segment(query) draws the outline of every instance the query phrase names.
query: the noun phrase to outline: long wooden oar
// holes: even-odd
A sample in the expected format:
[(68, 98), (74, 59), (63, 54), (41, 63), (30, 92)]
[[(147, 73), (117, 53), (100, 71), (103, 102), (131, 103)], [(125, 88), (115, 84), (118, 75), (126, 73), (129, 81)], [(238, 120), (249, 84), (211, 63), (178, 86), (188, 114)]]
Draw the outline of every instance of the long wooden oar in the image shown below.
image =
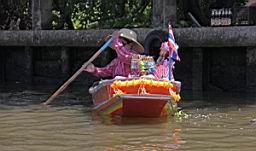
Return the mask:
[(65, 88), (80, 74), (84, 69), (86, 67), (93, 61), (94, 61), (94, 60), (101, 52), (107, 48), (112, 41), (112, 38), (110, 38), (95, 54), (86, 62), (85, 62), (79, 70), (71, 77), (60, 87), (57, 91), (46, 100), (46, 101), (42, 104), (47, 105), (53, 101), (55, 97), (56, 98), (62, 91), (64, 91)]

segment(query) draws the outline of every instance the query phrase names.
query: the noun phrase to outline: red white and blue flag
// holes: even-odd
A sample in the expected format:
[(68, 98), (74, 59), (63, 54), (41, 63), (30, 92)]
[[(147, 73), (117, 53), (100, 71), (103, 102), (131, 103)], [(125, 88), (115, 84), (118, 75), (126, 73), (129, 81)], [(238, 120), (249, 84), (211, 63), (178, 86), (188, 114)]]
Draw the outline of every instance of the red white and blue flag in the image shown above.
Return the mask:
[(168, 25), (168, 45), (170, 49), (170, 54), (171, 52), (170, 56), (173, 60), (178, 61), (180, 61), (180, 59), (178, 55), (178, 49), (179, 47), (175, 41), (175, 40), (171, 24), (169, 22)]
[(166, 41), (161, 44), (161, 48), (160, 55), (163, 55), (165, 51), (169, 51), (169, 55), (167, 60), (167, 58), (163, 61), (166, 62), (162, 64), (157, 67), (156, 73), (156, 77), (161, 78), (166, 78), (172, 81), (173, 79), (174, 81), (173, 71), (175, 62), (178, 61), (180, 61), (180, 59), (178, 55), (178, 50), (179, 46), (178, 45), (175, 41), (173, 32), (171, 24), (169, 22), (168, 27), (168, 37), (167, 41)]

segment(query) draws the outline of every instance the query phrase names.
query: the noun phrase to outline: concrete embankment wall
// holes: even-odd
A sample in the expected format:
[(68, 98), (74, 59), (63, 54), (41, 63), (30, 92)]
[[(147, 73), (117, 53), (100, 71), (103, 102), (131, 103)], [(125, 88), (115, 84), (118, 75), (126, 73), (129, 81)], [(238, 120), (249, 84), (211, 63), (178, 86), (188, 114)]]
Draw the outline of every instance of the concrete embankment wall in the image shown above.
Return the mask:
[[(174, 71), (176, 79), (182, 81), (182, 88), (195, 91), (209, 90), (226, 91), (254, 90), (256, 87), (256, 52), (256, 34), (255, 36), (256, 27), (232, 27), (210, 28), (188, 28), (174, 29), (175, 36), (180, 47), (179, 52), (182, 61), (177, 63)], [(17, 82), (29, 84), (43, 85), (48, 84), (61, 84), (71, 76), (86, 61), (97, 51), (104, 42), (98, 39), (104, 39), (106, 35), (110, 34), (114, 30), (105, 30), (99, 31), (95, 30), (75, 31), (46, 31), (41, 30), (37, 31), (0, 31), (0, 84), (12, 82)], [(110, 62), (115, 56), (114, 50), (109, 49), (100, 55), (94, 62), (98, 66), (103, 66)], [(139, 35), (139, 42), (146, 44), (153, 44), (156, 39), (147, 38), (154, 29), (136, 29)], [(88, 86), (99, 79), (83, 72), (74, 83)], [(151, 46), (145, 46), (150, 53), (157, 50), (159, 44), (154, 44)], [(144, 41), (149, 39), (152, 41)]]
[[(0, 47), (1, 54), (0, 57), (1, 61), (0, 66), (1, 75), (0, 73), (1, 84), (16, 83), (23, 83), (29, 85), (46, 85), (61, 84), (77, 71), (81, 66), (85, 62), (97, 51), (98, 47), (20, 47)], [(73, 83), (84, 85), (91, 85), (94, 81), (98, 79), (85, 72), (80, 74), (80, 76)], [(110, 48), (108, 53), (102, 53), (93, 63), (98, 66), (103, 66), (110, 62), (112, 56), (111, 53), (115, 53)]]

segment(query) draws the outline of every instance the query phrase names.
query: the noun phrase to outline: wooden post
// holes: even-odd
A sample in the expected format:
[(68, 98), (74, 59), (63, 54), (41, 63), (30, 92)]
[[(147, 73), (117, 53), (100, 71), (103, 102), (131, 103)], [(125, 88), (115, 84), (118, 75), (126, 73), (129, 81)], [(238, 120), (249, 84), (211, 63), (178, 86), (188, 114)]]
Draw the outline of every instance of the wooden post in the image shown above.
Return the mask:
[(177, 18), (176, 17), (176, 13), (177, 7), (176, 0), (153, 0), (153, 17), (152, 26), (155, 27), (159, 27), (166, 28), (168, 24), (169, 21), (173, 22), (172, 23), (172, 25), (175, 25), (176, 23)]
[(24, 70), (25, 68), (24, 73), (24, 77), (26, 77), (23, 82), (31, 84), (33, 83), (33, 52), (31, 47), (25, 47), (24, 50), (24, 64), (25, 62), (24, 67), (25, 65)]
[(52, 28), (52, 0), (32, 0), (32, 28), (33, 30), (50, 29)]
[(32, 0), (32, 29), (34, 30), (38, 30), (42, 29), (41, 24), (41, 16), (40, 5), (40, 1), (42, 0)]
[(0, 50), (0, 83), (4, 83), (5, 81), (5, 51), (4, 50)]
[(193, 48), (193, 56), (192, 75), (192, 85), (193, 97), (198, 98), (200, 98), (202, 96), (203, 86), (203, 50), (200, 48)]
[[(31, 8), (32, 12), (32, 30), (36, 30), (51, 29), (52, 27), (52, 0), (32, 0), (32, 4)], [(28, 83), (32, 83), (33, 81), (33, 51), (31, 47), (25, 47), (25, 54), (26, 68), (25, 66), (26, 71), (24, 71), (27, 77), (25, 81)], [(33, 38), (34, 43), (37, 39), (34, 35)]]
[(246, 51), (246, 89), (249, 91), (255, 91), (256, 85), (256, 77), (255, 79), (256, 73), (256, 47), (248, 47)]
[(60, 56), (61, 60), (61, 66), (62, 74), (63, 74), (65, 79), (70, 76), (71, 71), (70, 66), (70, 60), (69, 49), (66, 47), (62, 47), (61, 50), (61, 58)]

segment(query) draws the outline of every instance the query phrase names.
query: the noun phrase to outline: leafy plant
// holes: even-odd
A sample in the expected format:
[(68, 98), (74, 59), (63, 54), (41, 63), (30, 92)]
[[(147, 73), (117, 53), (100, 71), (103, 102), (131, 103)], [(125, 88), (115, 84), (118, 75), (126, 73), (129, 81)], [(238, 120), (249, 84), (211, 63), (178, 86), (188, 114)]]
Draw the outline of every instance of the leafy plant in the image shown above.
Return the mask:
[[(152, 4), (151, 0), (93, 0), (95, 1), (88, 0), (84, 1), (80, 0), (72, 0), (68, 1), (66, 0), (66, 4), (69, 4), (69, 7), (55, 7), (61, 9), (61, 12), (65, 12), (67, 11), (71, 13), (70, 18), (72, 25), (73, 29), (82, 29), (103, 28), (109, 28), (130, 27), (134, 27), (149, 26), (151, 21), (152, 11)], [(60, 20), (56, 20), (52, 23), (56, 24), (54, 25), (63, 24)], [(59, 19), (60, 18), (66, 18), (64, 13), (60, 13)], [(58, 11), (54, 11), (55, 14)]]

